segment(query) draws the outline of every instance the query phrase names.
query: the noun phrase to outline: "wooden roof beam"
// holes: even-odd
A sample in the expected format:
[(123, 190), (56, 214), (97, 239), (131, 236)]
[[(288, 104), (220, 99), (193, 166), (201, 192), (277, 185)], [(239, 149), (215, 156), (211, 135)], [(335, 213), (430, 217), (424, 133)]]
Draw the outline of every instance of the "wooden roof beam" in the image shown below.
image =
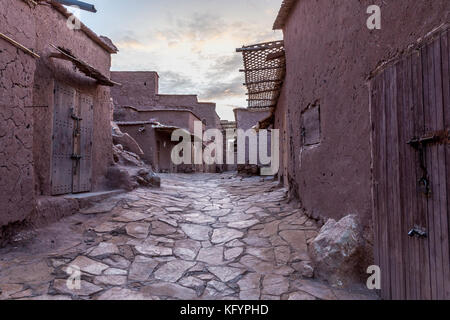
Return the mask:
[(280, 83), (284, 81), (280, 79), (273, 79), (271, 80), (265, 80), (253, 82), (245, 83), (242, 85), (247, 86), (256, 84), (271, 83)]
[(240, 69), (239, 72), (250, 72), (259, 71), (272, 70), (276, 70), (283, 69), (285, 68), (281, 66), (279, 67), (265, 67), (261, 68), (247, 69)]

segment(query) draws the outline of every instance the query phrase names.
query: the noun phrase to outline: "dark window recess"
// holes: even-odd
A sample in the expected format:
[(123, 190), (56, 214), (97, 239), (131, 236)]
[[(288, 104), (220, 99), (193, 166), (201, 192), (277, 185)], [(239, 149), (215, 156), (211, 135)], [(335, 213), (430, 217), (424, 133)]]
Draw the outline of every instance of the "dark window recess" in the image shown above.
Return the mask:
[(320, 143), (321, 136), (320, 113), (320, 105), (313, 105), (308, 108), (301, 116), (301, 131), (302, 141), (303, 146), (308, 146), (315, 145)]

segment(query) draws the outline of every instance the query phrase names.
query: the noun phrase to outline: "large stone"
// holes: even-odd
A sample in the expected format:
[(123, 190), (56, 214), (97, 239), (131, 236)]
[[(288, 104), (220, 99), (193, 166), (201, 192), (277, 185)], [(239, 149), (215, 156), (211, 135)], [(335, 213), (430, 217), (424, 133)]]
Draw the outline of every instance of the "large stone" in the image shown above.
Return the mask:
[(135, 154), (141, 157), (145, 154), (144, 153), (137, 142), (128, 134), (127, 133), (123, 133), (115, 132), (117, 133), (113, 133), (113, 141), (114, 145), (122, 145), (124, 149), (125, 150)]
[(282, 276), (278, 275), (266, 275), (263, 281), (263, 289), (262, 293), (264, 294), (271, 295), (280, 296), (284, 293), (288, 291), (289, 287), (289, 283), (288, 279)]
[(243, 274), (247, 270), (238, 268), (230, 267), (208, 267), (208, 270), (213, 274), (218, 277), (221, 281), (226, 282), (230, 281), (238, 277)]
[(196, 241), (188, 239), (189, 240), (181, 240), (176, 242), (174, 247), (173, 252), (175, 256), (185, 260), (189, 260), (191, 261), (195, 259), (201, 247), (200, 243)]
[(220, 229), (215, 229), (213, 233), (211, 238), (211, 242), (215, 244), (223, 243), (236, 239), (243, 237), (244, 235), (243, 233), (237, 230), (226, 228), (222, 228)]
[(364, 264), (365, 255), (364, 246), (364, 241), (362, 235), (362, 229), (357, 219), (357, 215), (349, 215), (337, 222), (331, 219), (322, 227), (319, 234), (312, 242), (310, 246), (310, 255), (315, 268), (315, 275), (317, 278), (327, 280), (330, 284), (338, 286), (346, 286), (360, 281), (364, 270), (360, 270)]
[(45, 261), (40, 261), (29, 264), (18, 264), (8, 269), (0, 269), (0, 284), (5, 283), (40, 283), (52, 280), (51, 274), (52, 270)]
[(211, 246), (213, 247), (206, 248), (202, 248), (199, 253), (197, 259), (197, 261), (204, 262), (210, 265), (220, 265), (224, 263), (223, 256), (224, 247), (217, 247)]
[(78, 267), (81, 271), (94, 275), (98, 275), (102, 274), (103, 271), (109, 268), (109, 266), (105, 264), (95, 261), (84, 256), (78, 256), (74, 261), (70, 263), (71, 268), (72, 267)]
[(154, 221), (156, 222), (152, 222), (151, 227), (152, 225), (151, 232), (149, 232), (153, 235), (162, 236), (169, 235), (174, 233), (178, 230), (166, 223), (158, 221)]
[(141, 289), (141, 293), (145, 295), (159, 296), (163, 297), (174, 298), (184, 300), (193, 300), (197, 298), (196, 291), (173, 283), (156, 282), (158, 283), (151, 284), (146, 286)]
[(156, 271), (154, 275), (156, 279), (168, 282), (177, 282), (183, 275), (186, 271), (196, 264), (193, 262), (189, 262), (180, 260), (176, 260), (165, 264)]
[(241, 229), (246, 229), (251, 227), (259, 223), (259, 220), (253, 219), (251, 220), (232, 222), (228, 224), (228, 227), (232, 228)]
[(166, 247), (158, 246), (151, 244), (143, 243), (145, 244), (136, 245), (135, 248), (138, 252), (144, 255), (153, 256), (171, 256), (173, 253), (172, 249)]
[(212, 229), (210, 227), (193, 224), (183, 224), (182, 226), (181, 224), (182, 231), (190, 238), (194, 240), (201, 241), (209, 240), (209, 233)]
[(136, 223), (135, 222), (127, 224), (126, 229), (127, 234), (138, 239), (144, 239), (148, 237), (150, 224), (146, 223)]
[(145, 295), (139, 292), (133, 291), (128, 289), (120, 288), (111, 288), (100, 295), (97, 299), (98, 300), (126, 301), (127, 300), (154, 300), (151, 296)]
[(116, 245), (112, 243), (102, 242), (95, 248), (90, 252), (89, 256), (94, 257), (106, 257), (110, 255), (119, 254), (119, 250), (117, 246)]
[(301, 230), (288, 230), (280, 232), (280, 236), (293, 248), (298, 252), (302, 253), (306, 253), (308, 250), (306, 239), (305, 231)]
[(200, 213), (193, 213), (185, 215), (182, 217), (187, 221), (194, 223), (203, 224), (207, 223), (211, 223), (215, 222), (215, 219), (207, 215)]
[(136, 257), (129, 271), (128, 279), (134, 281), (139, 281), (143, 282), (148, 280), (150, 276), (151, 275), (158, 264), (158, 262), (153, 259), (147, 257), (141, 256), (136, 256)]
[(97, 284), (101, 284), (115, 286), (120, 286), (125, 285), (127, 281), (127, 277), (123, 275), (106, 275), (102, 276), (99, 276), (95, 277), (95, 283)]

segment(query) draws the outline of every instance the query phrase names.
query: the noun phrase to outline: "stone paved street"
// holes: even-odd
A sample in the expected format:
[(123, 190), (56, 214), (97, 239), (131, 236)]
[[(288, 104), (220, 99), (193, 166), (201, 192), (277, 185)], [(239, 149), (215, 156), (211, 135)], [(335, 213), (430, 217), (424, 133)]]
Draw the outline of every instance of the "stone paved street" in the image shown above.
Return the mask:
[[(197, 174), (193, 175), (162, 175), (162, 189), (139, 189), (130, 193), (115, 196), (36, 232), (32, 240), (18, 239), (14, 245), (0, 250), (0, 299), (7, 299), (245, 299), (291, 299), (295, 300), (326, 299), (364, 299), (373, 297), (362, 293), (352, 293), (332, 288), (311, 279), (313, 270), (309, 262), (307, 243), (317, 235), (318, 227), (298, 209), (287, 203), (285, 190), (272, 180), (262, 181), (261, 177), (241, 178), (230, 174), (212, 175)], [(81, 269), (81, 288), (72, 290), (67, 286), (68, 272)]]

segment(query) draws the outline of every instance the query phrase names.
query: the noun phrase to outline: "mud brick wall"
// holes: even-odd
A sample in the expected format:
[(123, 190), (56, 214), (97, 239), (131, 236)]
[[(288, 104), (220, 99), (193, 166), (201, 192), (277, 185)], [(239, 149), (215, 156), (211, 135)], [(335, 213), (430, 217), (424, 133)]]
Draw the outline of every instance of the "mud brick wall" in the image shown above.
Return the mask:
[(216, 104), (199, 102), (196, 95), (182, 95), (160, 94), (158, 90), (159, 80), (159, 75), (155, 72), (111, 72), (111, 76), (113, 80), (122, 84), (122, 86), (113, 88), (111, 92), (114, 102), (117, 107), (126, 106), (132, 106), (141, 109), (156, 109), (167, 108), (172, 109), (176, 108), (183, 109), (188, 109), (195, 113), (197, 117), (206, 123), (206, 129), (216, 128), (221, 129), (220, 119), (216, 112)]
[(114, 98), (114, 103), (119, 106), (129, 105), (130, 106), (134, 106), (153, 105), (155, 97), (158, 93), (159, 87), (159, 75), (155, 72), (111, 72), (111, 76), (115, 82), (122, 83), (122, 86), (116, 86), (111, 89), (111, 93)]
[[(240, 108), (240, 109), (234, 109), (237, 129), (241, 129), (245, 131), (251, 129), (257, 125), (259, 121), (262, 121), (270, 116), (271, 112), (267, 110), (247, 109)], [(246, 165), (238, 164), (237, 167), (238, 172), (246, 174), (256, 175), (260, 173), (259, 166), (255, 165), (249, 164), (249, 153), (250, 147), (248, 139), (246, 139), (246, 145), (245, 147), (246, 153), (245, 157), (246, 161)], [(259, 140), (258, 138), (256, 149), (258, 152), (258, 163), (259, 161)], [(271, 138), (268, 136), (268, 147), (270, 151)], [(239, 159), (238, 155), (236, 159)]]
[[(0, 227), (14, 222), (23, 220), (32, 213), (34, 205), (33, 178), (33, 110), (25, 107), (32, 105), (33, 74), (35, 70), (36, 60), (0, 38)], [(34, 23), (29, 23), (32, 18), (32, 9), (22, 1), (2, 1), (0, 3), (0, 31), (28, 48), (35, 48), (35, 28)]]
[[(352, 0), (300, 0), (292, 10), (283, 31), (285, 40), (287, 72), (282, 94), (276, 112), (276, 126), (280, 128), (289, 153), (282, 156), (283, 170), (283, 180), (290, 185), (292, 193), (298, 196), (309, 214), (317, 218), (340, 218), (349, 214), (359, 214), (369, 226), (371, 218), (371, 170), (369, 92), (366, 80), (370, 72), (382, 62), (392, 58), (420, 38), (449, 19), (450, 0), (397, 0), (393, 1), (367, 0), (356, 1)], [(303, 111), (316, 101), (320, 106), (320, 143), (314, 147), (302, 148), (301, 120)], [(366, 27), (368, 5), (380, 5), (382, 13), (382, 30), (371, 30)]]
[(96, 81), (79, 72), (75, 72), (71, 62), (50, 58), (50, 54), (56, 51), (50, 45), (60, 46), (70, 50), (74, 55), (99, 70), (105, 75), (110, 76), (111, 55), (81, 31), (69, 29), (66, 24), (67, 19), (57, 11), (48, 6), (41, 5), (35, 8), (36, 24), (36, 34), (38, 38), (37, 49), (41, 56), (38, 62), (35, 77), (33, 103), (37, 105), (48, 106), (48, 108), (35, 109), (34, 116), (35, 120), (34, 135), (35, 139), (34, 150), (36, 180), (36, 193), (42, 195), (50, 195), (50, 177), (52, 150), (52, 134), (54, 97), (53, 93), (55, 81), (59, 81), (76, 89), (82, 93), (90, 94), (94, 99), (94, 114), (92, 168), (92, 186), (94, 191), (103, 189), (103, 178), (106, 174), (108, 166), (112, 164), (112, 138), (110, 124), (110, 88), (96, 85)]

